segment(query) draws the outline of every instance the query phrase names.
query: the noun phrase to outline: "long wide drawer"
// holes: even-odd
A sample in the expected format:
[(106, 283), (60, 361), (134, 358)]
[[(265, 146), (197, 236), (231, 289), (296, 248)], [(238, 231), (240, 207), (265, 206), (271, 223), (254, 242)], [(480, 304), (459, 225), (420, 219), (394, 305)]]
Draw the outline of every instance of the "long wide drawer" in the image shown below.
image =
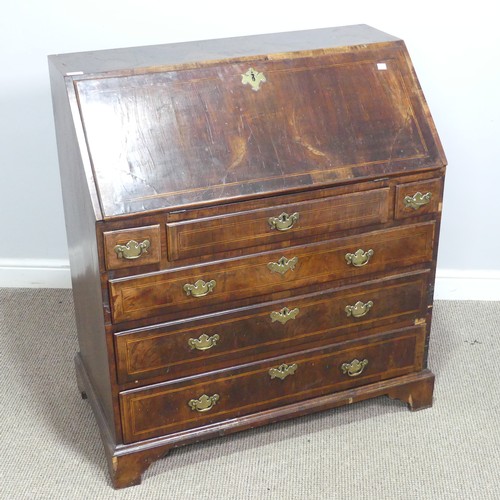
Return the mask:
[(242, 363), (249, 359), (255, 360), (296, 350), (298, 345), (320, 340), (330, 343), (348, 338), (366, 336), (366, 330), (397, 321), (413, 321), (425, 317), (426, 312), (429, 271), (420, 271), (390, 279), (386, 278), (367, 283), (324, 291), (220, 314), (115, 334), (117, 369), (119, 383), (133, 382), (159, 376), (168, 379), (210, 371)]
[(374, 272), (391, 271), (410, 265), (427, 262), (432, 259), (435, 223), (429, 222), (420, 224), (367, 233), (360, 235), (319, 243), (294, 247), (279, 253), (275, 252), (199, 266), (192, 266), (173, 271), (166, 271), (139, 276), (115, 279), (109, 281), (111, 310), (114, 322), (146, 318), (173, 312), (181, 316), (181, 312), (196, 308), (207, 308), (206, 312), (230, 308), (220, 306), (241, 299), (250, 299), (255, 302), (261, 302), (264, 296), (317, 283), (322, 283), (344, 278), (364, 276)]
[(320, 349), (313, 349), (271, 359), (224, 372), (122, 392), (120, 396), (124, 442), (128, 443), (205, 425), (298, 401), (406, 374), (422, 368), (425, 339), (425, 324), (396, 331), (373, 338), (369, 341), (347, 342)]
[(352, 193), (319, 199), (275, 206), (237, 213), (171, 223), (167, 223), (168, 254), (169, 260), (173, 260), (206, 255), (211, 255), (230, 250), (260, 246), (285, 241), (295, 244), (298, 240), (316, 235), (332, 233), (336, 231), (386, 222), (389, 214), (389, 187), (364, 192)]

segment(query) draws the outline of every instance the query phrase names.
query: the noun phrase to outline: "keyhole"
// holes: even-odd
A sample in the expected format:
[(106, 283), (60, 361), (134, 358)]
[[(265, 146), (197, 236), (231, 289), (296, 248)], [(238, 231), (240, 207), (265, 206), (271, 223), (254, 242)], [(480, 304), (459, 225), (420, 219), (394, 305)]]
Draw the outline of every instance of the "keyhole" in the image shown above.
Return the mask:
[(252, 71), (251, 74), (252, 81), (254, 81), (255, 83), (256, 79), (255, 80), (255, 75)]

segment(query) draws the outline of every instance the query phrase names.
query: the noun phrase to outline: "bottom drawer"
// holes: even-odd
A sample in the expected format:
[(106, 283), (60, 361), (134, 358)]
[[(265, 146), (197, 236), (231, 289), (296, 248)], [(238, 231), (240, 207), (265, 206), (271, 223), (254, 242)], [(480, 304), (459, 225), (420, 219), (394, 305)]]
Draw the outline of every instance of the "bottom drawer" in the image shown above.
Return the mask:
[(122, 392), (120, 396), (124, 442), (129, 443), (192, 428), (323, 395), (421, 370), (425, 340), (425, 324), (398, 330), (362, 340), (346, 342), (325, 347), (312, 349), (270, 359), (257, 363), (193, 378), (174, 381)]

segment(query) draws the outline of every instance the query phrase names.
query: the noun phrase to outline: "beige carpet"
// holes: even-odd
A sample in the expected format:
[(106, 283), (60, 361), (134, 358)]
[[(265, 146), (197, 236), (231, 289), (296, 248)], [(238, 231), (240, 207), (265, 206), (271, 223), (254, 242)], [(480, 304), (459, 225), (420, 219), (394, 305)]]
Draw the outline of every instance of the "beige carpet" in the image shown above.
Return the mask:
[(81, 400), (74, 381), (73, 356), (77, 348), (71, 291), (66, 290), (0, 289), (1, 420), (0, 497), (4, 499), (197, 499), (340, 499), (344, 500), (433, 499), (500, 499), (500, 302), (436, 302), (429, 365), (437, 376), (434, 408), (411, 414), (402, 403), (383, 397), (354, 405), (174, 450), (168, 457), (152, 465), (143, 477), (143, 485), (119, 491), (112, 490), (97, 429), (88, 402)]

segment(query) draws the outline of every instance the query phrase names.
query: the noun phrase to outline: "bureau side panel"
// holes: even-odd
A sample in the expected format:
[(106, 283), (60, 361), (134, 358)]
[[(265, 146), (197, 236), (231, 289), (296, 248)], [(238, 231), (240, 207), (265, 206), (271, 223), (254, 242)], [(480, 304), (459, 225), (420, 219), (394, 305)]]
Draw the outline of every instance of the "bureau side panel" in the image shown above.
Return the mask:
[(105, 332), (96, 237), (96, 219), (101, 216), (96, 193), (89, 187), (87, 175), (80, 152), (79, 134), (75, 127), (72, 116), (72, 108), (76, 108), (72, 91), (72, 83), (57, 71), (49, 60), (53, 105), (67, 234), (78, 339), (81, 355), (86, 370), (105, 415), (109, 429), (115, 435), (115, 424), (109, 363)]

